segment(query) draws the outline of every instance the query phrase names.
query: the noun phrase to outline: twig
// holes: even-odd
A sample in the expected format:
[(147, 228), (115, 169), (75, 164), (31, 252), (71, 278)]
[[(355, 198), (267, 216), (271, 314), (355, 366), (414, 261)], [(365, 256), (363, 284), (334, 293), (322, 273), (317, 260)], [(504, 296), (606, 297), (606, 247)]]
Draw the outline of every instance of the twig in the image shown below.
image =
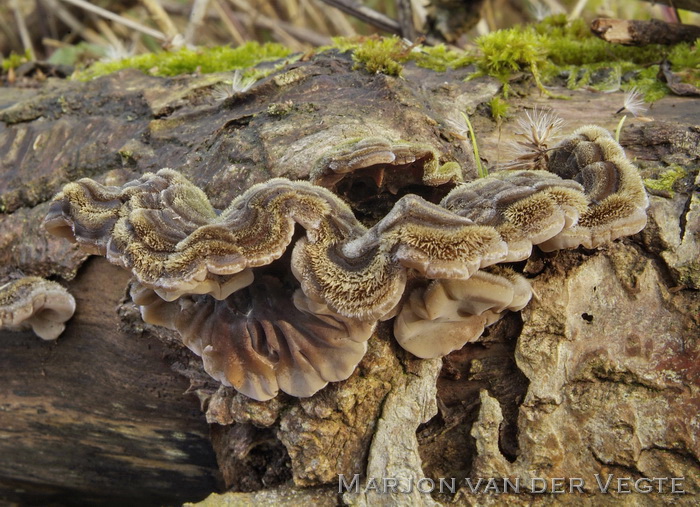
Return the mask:
[(354, 0), (320, 0), (323, 2), (336, 8), (369, 24), (386, 32), (397, 34), (401, 34), (401, 27), (398, 22), (387, 16), (359, 3)]
[(247, 4), (239, 0), (229, 0), (230, 3), (237, 8), (245, 12), (237, 14), (243, 22), (252, 23), (257, 26), (266, 29), (271, 30), (278, 40), (293, 48), (302, 49), (299, 45), (299, 41), (303, 41), (308, 42), (314, 45), (321, 45), (330, 43), (330, 39), (306, 29), (292, 26), (288, 23), (259, 14)]
[(192, 44), (197, 31), (198, 31), (206, 14), (208, 6), (210, 0), (195, 0), (191, 12), (188, 24), (185, 31), (184, 38), (186, 44)]
[(487, 23), (488, 31), (491, 32), (497, 30), (497, 24), (493, 6), (492, 2), (483, 2), (482, 9), (482, 14), (481, 19), (485, 19)]
[(232, 36), (236, 44), (240, 45), (244, 44), (249, 37), (243, 25), (238, 21), (228, 5), (221, 0), (215, 0), (214, 6), (222, 21)]
[(93, 13), (121, 24), (132, 29), (160, 40), (168, 40), (167, 36), (161, 32), (148, 27), (124, 17), (102, 8), (91, 4), (83, 0), (60, 0), (61, 2), (65, 2), (86, 10)]
[(259, 12), (259, 9), (253, 9), (250, 5), (245, 2), (237, 0), (229, 0), (231, 4), (242, 10), (249, 15), (252, 22), (261, 27), (271, 30), (276, 40), (289, 47), (296, 50), (302, 49), (299, 45), (299, 41), (292, 36), (282, 27), (280, 22), (276, 19), (270, 24), (266, 26), (258, 21), (263, 18), (269, 19)]
[(318, 31), (319, 29), (325, 33), (334, 33), (329, 28), (329, 22), (331, 22), (335, 19), (345, 19), (343, 15), (338, 16), (335, 8), (330, 10), (334, 11), (330, 15), (317, 5), (312, 4), (310, 0), (300, 0), (300, 5), (303, 13), (304, 13), (309, 17), (312, 24)]
[(163, 8), (159, 0), (141, 0), (141, 2), (149, 13), (156, 24), (162, 32), (170, 38), (174, 38), (179, 32), (165, 10)]
[[(281, 28), (300, 41), (316, 46), (326, 45), (331, 43), (330, 38), (313, 31), (299, 27), (293, 26), (286, 22), (262, 16), (252, 11), (252, 14), (236, 11), (234, 16), (242, 23), (249, 26), (256, 26), (265, 29), (273, 30), (276, 28)], [(181, 15), (185, 12), (182, 6), (174, 4), (167, 3), (163, 6), (172, 14), (176, 14)], [(217, 14), (207, 13), (206, 19), (212, 20), (220, 18)], [(238, 3), (234, 0), (229, 0), (233, 7), (244, 9), (243, 7), (239, 7)], [(245, 40), (252, 40), (248, 36)]]
[(246, 19), (259, 27), (272, 30), (277, 26), (296, 39), (296, 40), (316, 46), (327, 45), (331, 43), (331, 38), (312, 30), (306, 28), (295, 26), (287, 22), (260, 15), (242, 14), (238, 14), (242, 19)]
[[(319, 8), (318, 13), (308, 4), (308, 0), (301, 0), (307, 5), (309, 14), (311, 17), (315, 14), (318, 16), (322, 16), (328, 22), (321, 22), (316, 24), (319, 26), (323, 26), (327, 33), (336, 33), (345, 37), (355, 36), (357, 33), (355, 29), (350, 22), (348, 17), (343, 14), (333, 7), (327, 8)], [(322, 0), (315, 0), (315, 2), (319, 2)]]
[(649, 2), (665, 4), (671, 6), (675, 9), (681, 9), (688, 10), (696, 12), (700, 12), (700, 0), (644, 0)]
[(25, 51), (29, 53), (29, 58), (34, 61), (35, 58), (35, 54), (34, 50), (24, 18), (19, 8), (19, 4), (18, 0), (12, 0), (11, 7), (13, 11), (18, 27), (21, 41)]
[(87, 41), (94, 44), (103, 44), (103, 41), (95, 31), (84, 26), (78, 19), (74, 17), (72, 13), (65, 8), (56, 0), (45, 0), (52, 12), (54, 12), (60, 20), (68, 26), (74, 33), (78, 34)]
[(116, 35), (111, 28), (107, 22), (101, 19), (97, 19), (95, 23), (101, 34), (106, 38), (110, 45), (116, 48), (120, 49), (124, 49), (122, 42)]
[(401, 28), (401, 36), (413, 42), (417, 38), (418, 34), (413, 21), (413, 13), (411, 0), (396, 0), (396, 6), (398, 22)]
[(569, 12), (568, 19), (570, 20), (577, 19), (581, 14), (583, 10), (586, 6), (588, 2), (588, 0), (578, 0), (576, 4), (570, 13)]

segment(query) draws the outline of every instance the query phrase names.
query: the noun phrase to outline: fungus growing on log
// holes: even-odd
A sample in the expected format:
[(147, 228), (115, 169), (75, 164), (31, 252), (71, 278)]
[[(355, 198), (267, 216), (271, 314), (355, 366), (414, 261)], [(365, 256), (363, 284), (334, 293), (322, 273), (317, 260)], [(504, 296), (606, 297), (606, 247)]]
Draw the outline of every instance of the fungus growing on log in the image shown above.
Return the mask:
[(515, 262), (529, 258), (533, 246), (548, 240), (576, 223), (581, 213), (587, 208), (588, 198), (583, 192), (583, 187), (574, 181), (562, 179), (556, 175), (546, 171), (503, 171), (458, 187), (447, 195), (442, 201), (440, 205), (456, 214), (470, 219), (477, 223), (494, 227), (508, 246), (508, 253), (504, 262)]
[(12, 330), (19, 330), (31, 328), (36, 335), (45, 340), (55, 340), (65, 330), (65, 322), (71, 318), (75, 310), (75, 301), (72, 295), (60, 284), (37, 277), (23, 277), (6, 283), (0, 287), (0, 327)]
[(578, 129), (568, 138), (560, 143), (553, 152), (548, 164), (548, 170), (566, 178), (572, 178), (584, 185), (585, 192), (590, 200), (590, 204), (580, 216), (578, 223), (539, 246), (545, 251), (576, 247), (580, 245), (590, 249), (624, 236), (635, 234), (644, 228), (647, 220), (646, 211), (649, 203), (647, 195), (637, 170), (626, 157), (622, 148), (605, 129), (594, 126), (586, 126)]
[(401, 346), (416, 356), (422, 358), (441, 357), (461, 348), (467, 343), (477, 340), (483, 332), (485, 327), (498, 321), (505, 310), (518, 311), (525, 307), (531, 296), (531, 287), (525, 278), (509, 269), (497, 267), (491, 272), (479, 271), (467, 280), (449, 280), (441, 279), (430, 282), (427, 287), (414, 289), (394, 321), (394, 335)]
[(275, 397), (280, 390), (297, 397), (311, 396), (329, 382), (344, 380), (350, 376), (366, 351), (366, 340), (372, 335), (375, 325), (365, 322), (344, 318), (311, 301), (299, 290), (290, 290), (277, 277), (262, 275), (246, 288), (223, 300), (201, 295), (184, 296), (173, 302), (166, 302), (153, 291), (137, 283), (132, 284), (131, 294), (133, 301), (140, 306), (143, 320), (178, 331), (184, 344), (203, 359), (204, 369), (215, 379), (254, 399), (262, 401)]
[(385, 186), (391, 193), (396, 194), (400, 188), (413, 184), (421, 184), (431, 186), (438, 186), (449, 182), (462, 180), (459, 164), (455, 163), (440, 164), (437, 152), (429, 145), (401, 142), (392, 142), (380, 137), (372, 137), (353, 141), (339, 148), (336, 148), (317, 162), (311, 176), (313, 183), (334, 190), (342, 180), (349, 177), (354, 178), (364, 177), (372, 180), (378, 188)]
[[(437, 205), (411, 193), (397, 199), (390, 211), (366, 228), (344, 201), (329, 189), (306, 182), (276, 178), (249, 188), (220, 213), (213, 208), (205, 194), (178, 173), (167, 168), (120, 187), (105, 187), (89, 179), (68, 184), (51, 205), (46, 221), (48, 231), (77, 241), (85, 250), (96, 253), (131, 271), (137, 279), (131, 294), (147, 322), (177, 330), (184, 344), (203, 358), (206, 371), (219, 381), (259, 400), (270, 399), (280, 390), (296, 396), (310, 396), (329, 382), (347, 378), (361, 359), (377, 321), (397, 316), (394, 328), (398, 342), (419, 357), (439, 357), (475, 339), (507, 309), (520, 310), (531, 297), (526, 279), (499, 265), (486, 272), (488, 266), (527, 259), (534, 244), (548, 250), (584, 245), (588, 248), (644, 228), (647, 199), (639, 175), (609, 134), (596, 127), (583, 127), (550, 151), (546, 170), (506, 171), (458, 186)], [(372, 138), (332, 152), (315, 177), (332, 188), (338, 175), (396, 164), (407, 167), (431, 152)], [(404, 294), (409, 278), (414, 289), (407, 298)]]

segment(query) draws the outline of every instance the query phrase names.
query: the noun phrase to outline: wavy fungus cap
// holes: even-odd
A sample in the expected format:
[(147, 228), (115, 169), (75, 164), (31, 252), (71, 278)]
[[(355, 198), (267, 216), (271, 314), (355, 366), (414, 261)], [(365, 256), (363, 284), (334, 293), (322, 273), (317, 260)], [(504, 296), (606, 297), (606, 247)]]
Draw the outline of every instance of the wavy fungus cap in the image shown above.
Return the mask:
[(455, 162), (440, 165), (438, 153), (430, 145), (402, 142), (393, 142), (381, 137), (371, 137), (352, 141), (344, 145), (333, 149), (316, 163), (311, 175), (312, 181), (318, 185), (333, 189), (345, 178), (370, 178), (378, 188), (385, 186), (390, 192), (396, 194), (399, 189), (408, 185), (421, 183), (430, 186), (437, 186), (453, 181), (462, 181), (460, 165)]
[[(347, 378), (361, 359), (377, 321), (395, 317), (394, 330), (399, 344), (419, 357), (438, 357), (474, 340), (506, 311), (522, 309), (531, 296), (526, 279), (496, 264), (527, 259), (534, 244), (545, 250), (582, 246), (590, 247), (641, 230), (646, 220), (647, 199), (640, 176), (608, 133), (596, 127), (583, 127), (557, 145), (543, 159), (549, 170), (505, 171), (455, 187), (438, 205), (411, 193), (393, 201), (393, 207), (368, 228), (360, 222), (348, 205), (329, 189), (306, 182), (276, 178), (249, 188), (220, 213), (212, 207), (206, 195), (177, 172), (165, 169), (120, 187), (105, 187), (89, 179), (71, 183), (53, 200), (45, 225), (50, 232), (75, 240), (88, 251), (98, 253), (135, 274), (137, 283), (131, 293), (147, 322), (178, 330), (184, 344), (203, 358), (205, 370), (213, 377), (258, 400), (270, 399), (280, 390), (298, 396), (310, 396), (329, 382)], [(424, 177), (438, 157), (429, 148), (372, 138), (332, 150), (315, 171), (316, 179), (332, 188), (344, 175), (359, 170), (383, 171), (389, 166), (413, 170), (420, 161)], [(415, 288), (407, 298), (404, 293), (409, 279)]]
[(590, 200), (590, 204), (581, 214), (578, 223), (540, 245), (544, 251), (576, 247), (580, 245), (590, 249), (621, 237), (638, 233), (645, 227), (647, 219), (646, 212), (649, 202), (639, 173), (626, 157), (622, 148), (605, 129), (594, 126), (585, 126), (577, 130), (568, 138), (555, 147), (549, 161), (548, 170), (567, 178), (572, 178), (584, 185), (584, 191)]
[(24, 277), (8, 282), (0, 287), (0, 328), (17, 329), (31, 328), (36, 335), (45, 340), (54, 340), (65, 330), (65, 322), (71, 318), (75, 310), (75, 301), (72, 295), (60, 284), (37, 277)]
[(589, 203), (581, 185), (574, 181), (562, 179), (556, 175), (546, 171), (503, 171), (458, 187), (451, 192), (442, 200), (441, 205), (456, 214), (470, 219), (477, 223), (494, 227), (509, 247), (505, 262), (514, 262), (523, 260), (530, 256), (533, 246), (547, 241), (577, 223), (581, 214), (585, 212)]
[(467, 280), (433, 280), (427, 287), (416, 289), (412, 292), (396, 318), (394, 324), (394, 335), (401, 346), (418, 357), (423, 358), (441, 357), (461, 348), (467, 343), (477, 340), (483, 332), (485, 327), (498, 321), (505, 310), (518, 311), (528, 303), (531, 297), (531, 287), (525, 278), (506, 268), (497, 267), (490, 272), (480, 271)]

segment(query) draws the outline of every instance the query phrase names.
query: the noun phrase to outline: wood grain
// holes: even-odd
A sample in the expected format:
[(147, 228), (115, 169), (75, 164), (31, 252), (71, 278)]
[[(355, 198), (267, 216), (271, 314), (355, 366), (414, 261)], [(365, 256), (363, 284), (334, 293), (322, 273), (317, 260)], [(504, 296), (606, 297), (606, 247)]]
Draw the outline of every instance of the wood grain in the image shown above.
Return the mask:
[(29, 332), (14, 333), (3, 331), (0, 336), (0, 500), (31, 502), (128, 502), (142, 505), (198, 500), (217, 488), (218, 472), (208, 436), (208, 428), (194, 396), (184, 394), (189, 382), (169, 369), (165, 356), (175, 354), (157, 341), (120, 332), (116, 307), (124, 292), (129, 275), (100, 258), (89, 260), (68, 287), (77, 300), (77, 313), (57, 342), (44, 342)]

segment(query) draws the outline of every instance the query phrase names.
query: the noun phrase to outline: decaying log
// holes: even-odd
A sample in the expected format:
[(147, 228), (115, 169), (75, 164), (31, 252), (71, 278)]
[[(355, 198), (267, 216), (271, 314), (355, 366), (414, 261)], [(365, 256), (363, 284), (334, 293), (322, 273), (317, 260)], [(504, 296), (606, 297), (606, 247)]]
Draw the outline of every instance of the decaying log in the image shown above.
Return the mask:
[(93, 259), (84, 265), (78, 278), (66, 284), (77, 300), (77, 313), (57, 342), (44, 342), (29, 332), (0, 332), (0, 501), (69, 503), (75, 501), (103, 503), (107, 501), (128, 502), (138, 499), (142, 505), (159, 505), (198, 500), (217, 488), (219, 476), (205, 421), (201, 418), (196, 397), (184, 394), (190, 384), (171, 370), (169, 363), (176, 361), (179, 351), (171, 350), (157, 342), (121, 330), (116, 308), (123, 296), (128, 275), (101, 259)]
[(667, 23), (656, 19), (646, 21), (638, 20), (628, 20), (604, 18), (596, 18), (591, 24), (591, 29), (594, 34), (608, 42), (626, 45), (641, 46), (652, 44), (662, 44), (669, 45), (681, 42), (694, 42), (700, 35), (700, 27), (692, 25)]
[[(494, 79), (464, 80), (467, 70), (437, 73), (407, 65), (402, 79), (355, 70), (349, 56), (328, 52), (283, 68), (255, 85), (250, 92), (218, 101), (212, 88), (232, 74), (155, 79), (131, 70), (85, 83), (51, 80), (40, 90), (0, 92), (0, 256), (5, 268), (60, 280), (77, 298), (77, 312), (55, 344), (41, 341), (28, 332), (0, 334), (0, 500), (42, 503), (54, 501), (172, 504), (198, 500), (226, 485), (235, 489), (232, 501), (338, 502), (336, 474), (393, 473), (417, 477), (494, 477), (532, 473), (553, 478), (608, 472), (634, 477), (683, 474), (690, 492), (700, 485), (699, 449), (692, 430), (697, 421), (698, 309), (700, 222), (697, 193), (698, 99), (669, 96), (650, 109), (651, 123), (629, 118), (620, 140), (647, 179), (661, 180), (665, 165), (683, 166), (665, 194), (651, 196), (649, 225), (643, 233), (595, 251), (578, 250), (547, 254), (536, 252), (521, 268), (536, 288), (537, 300), (523, 312), (503, 318), (482, 340), (446, 357), (435, 388), (437, 362), (420, 361), (396, 346), (389, 323), (380, 324), (359, 367), (348, 380), (331, 384), (310, 398), (296, 399), (285, 395), (258, 403), (208, 380), (198, 360), (172, 340), (173, 335), (143, 323), (127, 294), (128, 274), (101, 259), (91, 259), (60, 239), (46, 236), (40, 225), (50, 197), (69, 181), (86, 176), (115, 186), (166, 166), (179, 170), (203, 189), (219, 209), (254, 184), (278, 176), (308, 180), (318, 160), (347, 139), (370, 137), (430, 145), (441, 162), (458, 162), (465, 180), (476, 177), (471, 144), (454, 126), (462, 111), (470, 112), (484, 160), (493, 166), (508, 159), (506, 145), (516, 127), (506, 122), (500, 127), (479, 112), (500, 87)], [(567, 101), (545, 102), (567, 121), (567, 131), (590, 122), (614, 130), (622, 95), (578, 91)], [(372, 195), (362, 212), (367, 220), (384, 211), (395, 195)], [(367, 184), (339, 187), (347, 200), (367, 198)], [(517, 112), (546, 100), (530, 97), (512, 100)], [(346, 494), (345, 501), (371, 502), (373, 494)], [(485, 500), (460, 493), (465, 503)], [(541, 497), (523, 495), (522, 504)]]

